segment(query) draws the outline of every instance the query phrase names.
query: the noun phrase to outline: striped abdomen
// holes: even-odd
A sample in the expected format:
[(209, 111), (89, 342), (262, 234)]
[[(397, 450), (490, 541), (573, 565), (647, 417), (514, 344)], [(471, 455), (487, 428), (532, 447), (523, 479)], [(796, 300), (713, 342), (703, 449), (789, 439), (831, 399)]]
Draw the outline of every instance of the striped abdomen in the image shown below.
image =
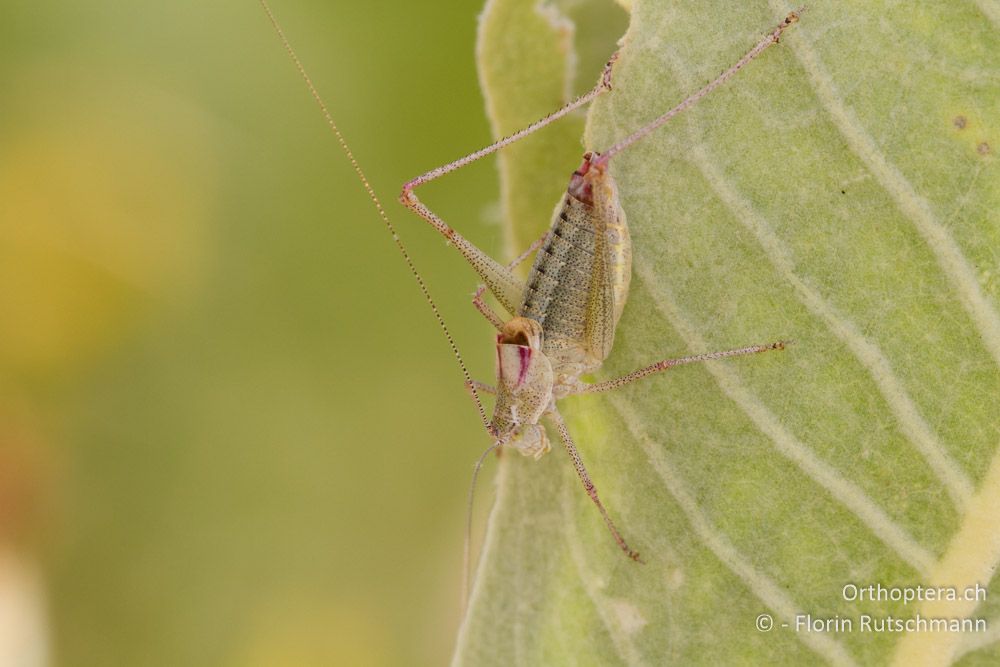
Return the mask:
[(597, 156), (588, 153), (580, 170), (574, 173), (566, 194), (555, 213), (549, 237), (536, 256), (528, 281), (519, 315), (533, 319), (540, 323), (544, 332), (544, 351), (552, 358), (557, 374), (561, 362), (581, 366), (569, 372), (575, 375), (598, 367), (611, 351), (615, 329), (627, 296), (631, 269), (631, 250), (624, 212), (621, 208), (613, 178), (602, 168), (591, 163)]

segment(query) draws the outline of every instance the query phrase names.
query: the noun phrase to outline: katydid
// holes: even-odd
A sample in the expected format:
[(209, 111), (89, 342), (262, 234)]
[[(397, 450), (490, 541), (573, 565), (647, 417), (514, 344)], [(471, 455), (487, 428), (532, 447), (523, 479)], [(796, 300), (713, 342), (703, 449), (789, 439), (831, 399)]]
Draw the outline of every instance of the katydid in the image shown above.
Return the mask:
[[(492, 153), (540, 129), (611, 90), (616, 53), (606, 65), (598, 84), (590, 91), (533, 124), (474, 153), (419, 176), (403, 185), (400, 201), (434, 227), (462, 254), (486, 285), (478, 290), (472, 302), (496, 329), (496, 385), (474, 382), (446, 325), (427, 288), (371, 186), (319, 94), (264, 0), (260, 0), (281, 40), (385, 224), (433, 312), (455, 356), (482, 421), (493, 442), (476, 463), (472, 485), (487, 453), (507, 446), (536, 459), (551, 449), (542, 418), (547, 419), (555, 428), (589, 497), (598, 509), (620, 549), (632, 560), (640, 561), (639, 554), (628, 545), (602, 503), (557, 406), (557, 400), (570, 395), (611, 390), (678, 365), (782, 349), (782, 341), (659, 361), (615, 379), (592, 383), (582, 381), (580, 376), (597, 371), (611, 352), (617, 325), (627, 300), (631, 273), (631, 243), (617, 185), (609, 169), (612, 157), (636, 143), (724, 83), (767, 48), (779, 41), (782, 32), (798, 20), (798, 13), (792, 12), (742, 57), (710, 83), (603, 152), (586, 152), (579, 168), (574, 171), (547, 233), (513, 262), (505, 266), (471, 243), (423, 204), (413, 192), (419, 186)], [(538, 250), (526, 282), (515, 276), (514, 267)], [(481, 298), (487, 288), (511, 317), (501, 317)], [(496, 394), (493, 418), (487, 418), (479, 392)]]

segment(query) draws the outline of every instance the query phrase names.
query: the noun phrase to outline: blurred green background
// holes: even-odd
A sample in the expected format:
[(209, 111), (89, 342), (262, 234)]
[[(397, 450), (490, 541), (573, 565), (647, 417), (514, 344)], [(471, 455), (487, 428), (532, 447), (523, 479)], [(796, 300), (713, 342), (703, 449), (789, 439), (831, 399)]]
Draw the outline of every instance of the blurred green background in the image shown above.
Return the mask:
[[(472, 462), (487, 443), (446, 346), (419, 293), (256, 2), (66, 2), (6, 0), (0, 30), (0, 625), (0, 660), (63, 665), (367, 665), (439, 664), (448, 658), (458, 620), (465, 494)], [(475, 278), (440, 240), (394, 202), (402, 181), (489, 141), (475, 73), (474, 44), (478, 3), (273, 1), (275, 11), (404, 236), (478, 377), (493, 374), (488, 329), (468, 303)], [(425, 200), (479, 244), (501, 247), (494, 163), (487, 161), (426, 189)], [(488, 479), (479, 504), (490, 504)]]

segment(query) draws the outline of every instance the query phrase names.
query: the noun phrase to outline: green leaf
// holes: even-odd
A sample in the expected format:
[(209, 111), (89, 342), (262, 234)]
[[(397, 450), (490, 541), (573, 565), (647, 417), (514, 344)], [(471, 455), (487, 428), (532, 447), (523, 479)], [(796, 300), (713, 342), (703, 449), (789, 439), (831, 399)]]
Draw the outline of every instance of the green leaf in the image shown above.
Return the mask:
[[(962, 3), (816, 2), (774, 47), (721, 89), (612, 162), (635, 245), (633, 288), (602, 380), (662, 358), (784, 339), (795, 341), (785, 352), (680, 368), (610, 394), (561, 401), (578, 445), (609, 511), (647, 564), (632, 564), (615, 546), (560, 448), (538, 462), (509, 454), (501, 459), (496, 499), (468, 614), (456, 648), (455, 663), (468, 665), (643, 664), (995, 664), (1000, 658), (1000, 582), (993, 576), (1000, 558), (1000, 280), (1000, 127), (1000, 7), (995, 0)], [(609, 92), (589, 112), (585, 147), (601, 151), (700, 87), (737, 59), (792, 8), (781, 2), (637, 2)], [(481, 23), (480, 67), (494, 129), (502, 135), (555, 108), (571, 77), (566, 36), (528, 0), (491, 0)], [(536, 234), (580, 157), (579, 128), (570, 121), (543, 131), (503, 158), (505, 210), (520, 248)], [(985, 601), (850, 600), (850, 587), (951, 586), (976, 586), (988, 587)], [(863, 617), (987, 619), (988, 632), (864, 631)], [(795, 626), (804, 616), (840, 620), (839, 631), (809, 632)], [(763, 613), (775, 620), (768, 633), (754, 627)]]

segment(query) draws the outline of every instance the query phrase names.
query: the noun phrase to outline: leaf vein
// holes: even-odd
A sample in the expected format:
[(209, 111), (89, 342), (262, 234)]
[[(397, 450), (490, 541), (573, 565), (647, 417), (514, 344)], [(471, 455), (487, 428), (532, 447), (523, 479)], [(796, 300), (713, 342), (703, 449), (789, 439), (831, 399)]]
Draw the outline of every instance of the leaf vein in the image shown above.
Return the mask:
[(799, 299), (808, 310), (824, 322), (828, 330), (838, 339), (843, 342), (870, 376), (906, 437), (919, 452), (947, 491), (959, 512), (963, 511), (974, 491), (973, 481), (951, 456), (925, 419), (884, 353), (875, 342), (865, 337), (851, 320), (843, 315), (812, 286), (795, 272), (791, 253), (765, 219), (727, 179), (708, 156), (703, 145), (695, 145), (690, 152), (690, 156), (720, 199), (737, 221), (754, 234), (771, 263), (782, 277), (792, 285)]
[(978, 8), (987, 18), (994, 27), (995, 28), (1000, 29), (1000, 4), (995, 0), (974, 0), (974, 3)]
[[(809, 312), (821, 319), (832, 334), (843, 342), (866, 370), (897, 420), (904, 434), (916, 448), (944, 486), (959, 512), (963, 511), (974, 491), (974, 483), (948, 452), (926, 421), (879, 346), (864, 336), (850, 319), (841, 314), (835, 306), (797, 274), (791, 252), (766, 219), (724, 174), (706, 150), (702, 128), (695, 114), (686, 119), (691, 148), (687, 152), (689, 158), (701, 172), (708, 184), (736, 221), (753, 234), (769, 260), (781, 276), (793, 286), (799, 299)], [(675, 54), (669, 53), (666, 64), (687, 88), (694, 84), (689, 68)]]
[[(787, 42), (808, 75), (808, 80), (823, 107), (844, 139), (849, 149), (857, 155), (896, 204), (901, 213), (909, 219), (925, 241), (977, 329), (985, 346), (996, 364), (1000, 366), (1000, 314), (982, 290), (972, 266), (951, 234), (936, 218), (928, 201), (915, 191), (913, 186), (877, 145), (860, 120), (842, 99), (835, 83), (816, 53), (807, 26), (802, 27)], [(777, 12), (784, 3), (771, 0), (771, 5)]]
[[(662, 451), (647, 434), (634, 425), (641, 423), (641, 418), (629, 402), (622, 395), (610, 395), (610, 401), (621, 416), (632, 435), (640, 444), (661, 481), (683, 512), (701, 541), (747, 588), (755, 596), (787, 623), (794, 624), (796, 617), (803, 614), (800, 607), (782, 588), (779, 584), (755, 567), (710, 520), (700, 508), (683, 481), (674, 471)], [(809, 648), (833, 665), (856, 665), (857, 663), (843, 645), (823, 633), (796, 632), (792, 634)]]
[(1000, 617), (986, 620), (988, 630), (980, 634), (968, 634), (963, 637), (963, 641), (960, 643), (952, 657), (954, 662), (957, 662), (966, 655), (983, 649), (1000, 642)]
[(577, 489), (564, 485), (561, 501), (561, 505), (564, 516), (565, 536), (570, 556), (586, 594), (592, 603), (618, 654), (629, 665), (642, 665), (646, 664), (634, 643), (609, 612), (607, 601), (600, 592), (596, 583), (597, 577), (587, 565), (585, 552), (582, 547), (577, 529), (577, 521), (573, 511), (572, 494)]
[[(765, 406), (740, 380), (738, 374), (726, 363), (706, 362), (705, 366), (725, 395), (743, 411), (761, 432), (768, 436), (776, 451), (797, 465), (808, 477), (829, 492), (831, 496), (854, 514), (879, 539), (910, 566), (926, 576), (936, 559), (897, 523), (863, 490), (821, 459), (782, 425), (778, 417)], [(674, 299), (650, 272), (645, 263), (638, 263), (634, 271), (651, 293), (656, 308), (692, 349), (708, 349), (708, 345), (681, 313)]]
[[(956, 587), (959, 591), (977, 584), (986, 587), (992, 578), (1000, 561), (1000, 532), (996, 529), (1000, 522), (1000, 454), (996, 454), (993, 459), (981, 485), (962, 521), (946, 550), (927, 578), (928, 587)], [(944, 665), (951, 664), (962, 637), (961, 633), (949, 632), (911, 632), (902, 636), (896, 648), (893, 664), (902, 666), (919, 663), (926, 665)], [(937, 599), (923, 601), (917, 611), (926, 618), (968, 619), (979, 606), (980, 600), (960, 600)]]

